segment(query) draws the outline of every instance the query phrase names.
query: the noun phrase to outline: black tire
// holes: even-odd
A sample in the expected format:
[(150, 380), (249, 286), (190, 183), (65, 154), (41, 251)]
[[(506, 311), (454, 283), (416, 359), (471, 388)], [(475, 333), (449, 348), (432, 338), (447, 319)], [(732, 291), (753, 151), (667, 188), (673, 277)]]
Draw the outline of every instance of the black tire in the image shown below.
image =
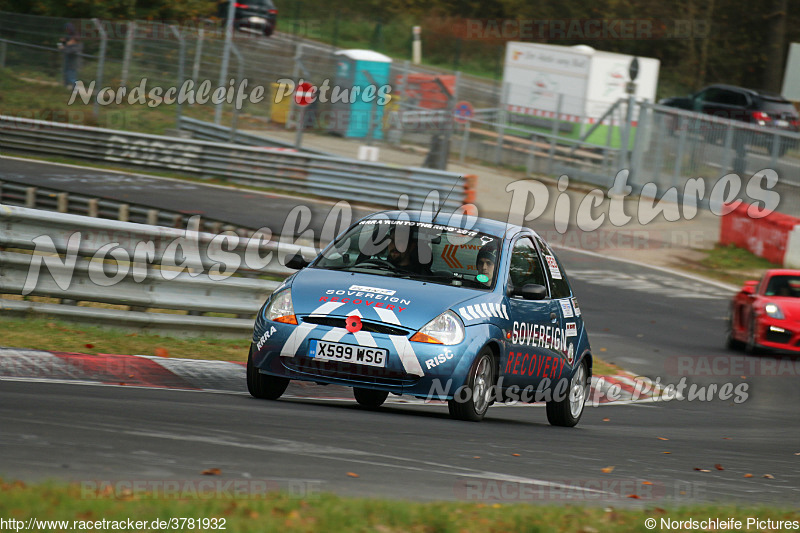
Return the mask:
[[(574, 427), (579, 421), (583, 413), (586, 399), (588, 396), (588, 390), (590, 379), (587, 362), (584, 358), (570, 379), (568, 391), (565, 397), (560, 399), (555, 399), (546, 403), (546, 410), (548, 421), (552, 426)], [(575, 401), (573, 404), (573, 397)]]
[(755, 321), (751, 318), (748, 326), (748, 330), (747, 341), (744, 348), (746, 353), (749, 355), (760, 355), (760, 348), (757, 343), (755, 339)]
[(383, 391), (354, 387), (353, 390), (354, 396), (359, 405), (368, 409), (376, 409), (382, 405), (386, 400), (388, 396), (388, 391)]
[(725, 346), (728, 350), (740, 350), (744, 348), (744, 343), (734, 337), (733, 330), (733, 313), (731, 313), (728, 318), (727, 323), (726, 337)]
[(247, 384), (249, 393), (255, 398), (273, 400), (277, 400), (285, 392), (290, 380), (287, 378), (262, 374), (258, 370), (253, 363), (252, 355), (253, 353), (253, 345), (251, 345), (247, 363)]
[(481, 350), (470, 368), (466, 383), (456, 391), (455, 398), (448, 401), (449, 412), (452, 418), (467, 421), (482, 421), (491, 403), (491, 391), (495, 383), (495, 362), (492, 350), (487, 346)]

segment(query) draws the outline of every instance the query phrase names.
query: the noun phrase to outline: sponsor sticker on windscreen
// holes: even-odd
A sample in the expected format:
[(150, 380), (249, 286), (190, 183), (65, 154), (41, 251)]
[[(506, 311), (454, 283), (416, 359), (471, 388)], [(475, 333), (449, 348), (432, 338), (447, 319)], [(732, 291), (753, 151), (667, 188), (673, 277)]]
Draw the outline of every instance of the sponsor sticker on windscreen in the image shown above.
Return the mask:
[(352, 285), (349, 289), (351, 291), (356, 291), (368, 293), (379, 294), (391, 296), (397, 292), (396, 291), (387, 289), (356, 285)]
[(315, 340), (310, 340), (309, 357), (317, 359), (379, 367), (384, 367), (388, 356), (388, 350), (381, 348), (366, 347)]

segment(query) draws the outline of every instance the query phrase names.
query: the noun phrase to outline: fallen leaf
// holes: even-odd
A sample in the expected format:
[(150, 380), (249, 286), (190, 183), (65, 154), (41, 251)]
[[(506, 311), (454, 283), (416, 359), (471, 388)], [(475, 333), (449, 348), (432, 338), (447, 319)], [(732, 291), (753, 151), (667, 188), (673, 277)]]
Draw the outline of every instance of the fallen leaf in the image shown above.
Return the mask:
[(753, 474), (749, 473), (745, 473), (743, 477), (748, 478), (752, 478), (753, 476)]
[(726, 440), (731, 440), (731, 438), (729, 437), (724, 437), (721, 439)]
[(221, 470), (218, 468), (212, 468), (204, 470), (200, 473), (203, 475), (221, 475)]
[(671, 452), (667, 451), (665, 451), (660, 453), (664, 454), (671, 454)]
[(657, 507), (653, 509), (653, 511), (659, 514), (665, 514), (666, 512), (666, 510), (662, 508), (658, 507)]
[(774, 476), (770, 474), (764, 474), (763, 477), (769, 479), (774, 479)]
[(658, 440), (667, 441), (670, 439), (662, 437), (658, 437), (657, 436)]
[(640, 496), (635, 494), (631, 494), (626, 496), (627, 498), (636, 499), (640, 499)]
[(347, 476), (355, 478), (361, 477), (357, 474), (352, 472), (347, 472)]
[(610, 418), (603, 418), (602, 420), (603, 422), (607, 422), (610, 421)]
[(162, 347), (156, 347), (154, 351), (154, 355), (157, 357), (169, 357), (169, 353), (167, 349)]
[(503, 505), (499, 503), (496, 503), (492, 505), (492, 508), (498, 509), (503, 507)]
[(600, 348), (601, 353), (602, 352), (606, 352), (608, 350), (605, 348)]
[(603, 468), (600, 470), (604, 473), (612, 473), (615, 468), (615, 466), (608, 466)]
[(651, 485), (654, 483), (647, 481), (643, 481), (642, 484), (645, 485)]
[(696, 467), (693, 469), (696, 471), (703, 472), (707, 473), (711, 471), (707, 469), (703, 469)]
[(714, 466), (717, 470), (721, 471), (725, 469), (724, 468), (721, 464), (715, 464)]
[(482, 457), (478, 456), (474, 456), (473, 459), (479, 459)]
[(94, 344), (88, 343), (86, 343), (85, 346), (87, 349), (91, 349), (94, 348)]
[(520, 454), (518, 453), (512, 453), (511, 455), (516, 457), (520, 457)]

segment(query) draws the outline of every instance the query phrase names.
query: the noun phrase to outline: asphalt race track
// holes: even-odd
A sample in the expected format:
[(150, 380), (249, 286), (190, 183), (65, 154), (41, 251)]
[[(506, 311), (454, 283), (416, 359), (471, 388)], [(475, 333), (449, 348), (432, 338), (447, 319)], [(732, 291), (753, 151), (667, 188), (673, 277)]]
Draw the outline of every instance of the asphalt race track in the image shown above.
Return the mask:
[(564, 250), (560, 253), (574, 284), (596, 354), (666, 384), (678, 384), (684, 374), (695, 385), (747, 384), (746, 400), (738, 404), (731, 398), (711, 401), (679, 400), (588, 408), (578, 428), (551, 428), (541, 407), (493, 407), (483, 423), (453, 422), (442, 405), (390, 404), (375, 412), (363, 411), (352, 401), (286, 399), (274, 402), (256, 400), (242, 393), (214, 393), (57, 383), (0, 380), (0, 446), (3, 450), (0, 471), (2, 478), (86, 480), (199, 480), (204, 469), (220, 468), (220, 480), (263, 481), (299, 494), (330, 491), (345, 495), (396, 497), (419, 500), (450, 499), (637, 505), (715, 501), (778, 503), (795, 507), (800, 499), (800, 436), (797, 420), (799, 359), (751, 358), (722, 349), (728, 292), (722, 288), (640, 266)]
[[(269, 227), (274, 234), (279, 234), (290, 212), (297, 206), (307, 206), (311, 212), (310, 228), (318, 235), (330, 211), (332, 204), (304, 198), (222, 187), (183, 180), (171, 180), (132, 173), (126, 173), (16, 159), (2, 158), (0, 165), (0, 180), (87, 196), (107, 199), (159, 209), (179, 212), (186, 215), (200, 215), (211, 220), (220, 220), (241, 227), (255, 229)], [(365, 215), (370, 211), (356, 208), (353, 214), (353, 221)]]

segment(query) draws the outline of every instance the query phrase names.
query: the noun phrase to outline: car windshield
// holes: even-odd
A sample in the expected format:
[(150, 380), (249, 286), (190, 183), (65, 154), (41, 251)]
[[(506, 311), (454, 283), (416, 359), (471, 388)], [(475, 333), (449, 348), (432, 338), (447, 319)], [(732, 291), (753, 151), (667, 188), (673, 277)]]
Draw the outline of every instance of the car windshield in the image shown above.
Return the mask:
[(766, 296), (800, 297), (800, 276), (786, 275), (778, 275), (770, 278), (765, 293)]
[(409, 221), (385, 219), (369, 219), (361, 221), (325, 250), (321, 257), (310, 266), (314, 268), (366, 273), (419, 280), (427, 282), (489, 290), (495, 285), (496, 267), (499, 263), (501, 238), (483, 233), (448, 226)]

